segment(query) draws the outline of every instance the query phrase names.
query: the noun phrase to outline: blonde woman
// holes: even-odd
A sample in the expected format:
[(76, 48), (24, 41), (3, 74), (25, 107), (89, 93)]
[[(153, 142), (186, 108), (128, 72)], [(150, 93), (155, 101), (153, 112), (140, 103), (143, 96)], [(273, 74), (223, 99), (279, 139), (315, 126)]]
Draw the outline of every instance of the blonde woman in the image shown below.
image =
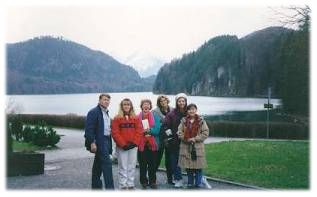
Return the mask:
[(112, 122), (112, 134), (113, 138), (116, 143), (116, 149), (118, 160), (118, 171), (119, 189), (134, 189), (135, 187), (134, 181), (136, 165), (137, 157), (137, 147), (139, 144), (142, 133), (142, 128), (140, 119), (136, 116), (134, 110), (133, 105), (130, 99), (126, 98), (120, 102), (119, 111), (115, 117)]

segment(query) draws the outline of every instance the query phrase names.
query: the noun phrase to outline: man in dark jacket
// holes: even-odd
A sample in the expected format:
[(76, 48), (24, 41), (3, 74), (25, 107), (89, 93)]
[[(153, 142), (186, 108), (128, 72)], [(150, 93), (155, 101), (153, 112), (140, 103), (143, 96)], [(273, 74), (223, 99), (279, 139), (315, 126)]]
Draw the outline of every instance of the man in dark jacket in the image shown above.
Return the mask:
[(111, 129), (110, 124), (111, 122), (108, 111), (108, 107), (110, 103), (110, 98), (111, 98), (109, 94), (101, 94), (99, 97), (99, 102), (97, 106), (89, 111), (86, 118), (85, 129), (85, 136), (90, 152), (95, 153), (95, 156), (92, 171), (92, 189), (101, 189), (102, 187), (101, 174), (103, 174), (104, 181), (104, 185), (106, 189), (114, 189), (113, 177), (112, 172), (112, 162), (109, 155), (112, 151)]

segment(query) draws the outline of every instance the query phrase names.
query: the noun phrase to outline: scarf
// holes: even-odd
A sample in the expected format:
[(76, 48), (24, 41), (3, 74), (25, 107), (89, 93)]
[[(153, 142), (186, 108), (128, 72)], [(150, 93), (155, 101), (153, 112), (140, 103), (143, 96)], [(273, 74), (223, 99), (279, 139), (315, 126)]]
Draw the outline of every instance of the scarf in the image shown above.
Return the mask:
[[(143, 152), (144, 151), (144, 147), (147, 146), (150, 150), (155, 151), (159, 150), (158, 149), (157, 144), (156, 144), (154, 136), (147, 136), (143, 135), (141, 138), (140, 142), (138, 147), (139, 151)], [(142, 111), (138, 116), (141, 122), (144, 119), (148, 119), (150, 128), (154, 127), (155, 123), (153, 114), (150, 111), (148, 114), (144, 114)], [(143, 125), (142, 126), (143, 128)]]
[(188, 115), (185, 119), (185, 123), (184, 136), (185, 141), (188, 141), (188, 139), (192, 138), (197, 136), (199, 130), (201, 118), (196, 114), (194, 118), (194, 122), (192, 124), (190, 121), (191, 119)]
[[(154, 127), (155, 121), (154, 122), (154, 117), (152, 113), (152, 112), (147, 113), (149, 114), (143, 114), (145, 113), (141, 112), (140, 113), (138, 116), (140, 120), (148, 119), (150, 128)], [(143, 125), (142, 126), (143, 128)]]

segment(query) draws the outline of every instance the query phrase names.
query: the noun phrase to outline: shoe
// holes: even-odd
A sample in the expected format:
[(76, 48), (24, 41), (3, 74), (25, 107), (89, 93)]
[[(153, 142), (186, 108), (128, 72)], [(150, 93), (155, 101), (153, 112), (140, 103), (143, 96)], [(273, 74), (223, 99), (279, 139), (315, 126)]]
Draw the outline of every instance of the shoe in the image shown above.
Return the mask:
[(179, 188), (183, 187), (183, 183), (182, 180), (176, 180), (175, 183), (174, 187)]
[(127, 187), (123, 187), (119, 189), (124, 190), (128, 189), (128, 187)]
[(155, 183), (151, 184), (150, 183), (150, 188), (153, 189), (157, 189), (157, 184)]
[(175, 185), (175, 181), (173, 180), (169, 180), (168, 179), (167, 184), (171, 185)]
[(207, 180), (205, 176), (203, 176), (202, 179), (202, 186), (208, 189), (212, 189), (212, 187)]
[(194, 187), (194, 185), (192, 184), (187, 184), (186, 188), (189, 189), (193, 189)]
[(136, 188), (133, 186), (126, 188), (129, 190), (134, 190)]
[(147, 188), (147, 184), (145, 183), (140, 185), (142, 186), (142, 189), (146, 189)]

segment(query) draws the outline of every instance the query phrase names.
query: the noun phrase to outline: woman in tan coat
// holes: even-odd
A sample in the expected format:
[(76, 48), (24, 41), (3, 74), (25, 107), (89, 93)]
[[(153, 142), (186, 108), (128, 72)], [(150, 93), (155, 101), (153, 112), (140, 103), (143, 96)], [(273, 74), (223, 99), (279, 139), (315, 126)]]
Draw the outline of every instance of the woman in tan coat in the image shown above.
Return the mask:
[(208, 137), (209, 133), (209, 129), (204, 119), (197, 114), (197, 106), (194, 104), (189, 104), (187, 107), (187, 116), (182, 119), (180, 124), (178, 128), (178, 135), (181, 140), (180, 148), (179, 161), (178, 165), (182, 168), (186, 169), (188, 178), (188, 188), (195, 187), (200, 187), (202, 178), (202, 169), (207, 167), (204, 144), (204, 140)]

